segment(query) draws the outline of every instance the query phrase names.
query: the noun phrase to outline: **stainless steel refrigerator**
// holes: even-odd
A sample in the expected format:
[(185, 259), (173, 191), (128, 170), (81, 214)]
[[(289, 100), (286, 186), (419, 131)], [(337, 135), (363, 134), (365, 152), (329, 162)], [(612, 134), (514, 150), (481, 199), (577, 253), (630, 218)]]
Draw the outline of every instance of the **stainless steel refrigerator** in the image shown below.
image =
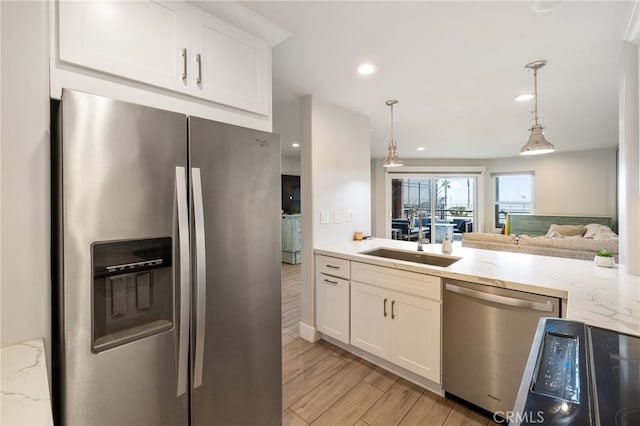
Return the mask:
[(270, 425), (281, 424), (280, 209), (280, 143), (276, 135), (64, 89), (59, 105), (52, 146), (53, 258), (54, 413), (58, 424), (70, 425)]

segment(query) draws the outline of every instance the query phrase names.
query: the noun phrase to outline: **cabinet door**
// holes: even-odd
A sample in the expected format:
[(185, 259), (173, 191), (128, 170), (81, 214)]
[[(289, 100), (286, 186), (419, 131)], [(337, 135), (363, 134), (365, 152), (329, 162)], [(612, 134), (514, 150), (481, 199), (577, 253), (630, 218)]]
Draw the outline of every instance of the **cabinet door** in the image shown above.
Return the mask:
[(263, 115), (269, 115), (269, 102), (271, 91), (270, 48), (264, 41), (241, 29), (195, 6), (191, 6), (191, 59), (195, 67), (191, 80), (191, 94), (222, 104)]
[(342, 279), (329, 276), (318, 273), (316, 276), (316, 311), (317, 313), (316, 324), (318, 331), (347, 344), (349, 343), (349, 308), (350, 296), (349, 281)]
[(293, 252), (302, 250), (300, 249), (301, 244), (300, 241), (301, 237), (300, 216), (284, 216), (282, 219), (282, 251), (289, 251)]
[(433, 301), (400, 293), (391, 293), (391, 299), (392, 307), (390, 312), (392, 319), (390, 361), (435, 382), (440, 384), (440, 303)]
[(83, 1), (62, 1), (58, 2), (59, 14), (59, 42), (60, 60), (107, 73), (180, 92), (188, 93), (188, 80), (182, 76), (187, 63), (182, 55), (183, 49), (188, 48), (189, 38), (189, 6), (187, 2), (142, 0), (134, 1)]
[(385, 359), (389, 358), (389, 346), (390, 300), (388, 291), (380, 288), (356, 282), (351, 282), (351, 343), (352, 345)]

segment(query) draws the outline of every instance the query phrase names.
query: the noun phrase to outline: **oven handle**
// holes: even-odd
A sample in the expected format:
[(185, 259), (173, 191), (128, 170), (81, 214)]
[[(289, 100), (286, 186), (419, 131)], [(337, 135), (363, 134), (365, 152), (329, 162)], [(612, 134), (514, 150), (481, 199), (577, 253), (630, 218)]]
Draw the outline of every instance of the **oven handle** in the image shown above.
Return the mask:
[(549, 300), (545, 303), (526, 300), (502, 296), (483, 292), (476, 290), (470, 289), (447, 283), (445, 285), (445, 289), (452, 292), (489, 302), (515, 307), (544, 312), (553, 312), (554, 306)]

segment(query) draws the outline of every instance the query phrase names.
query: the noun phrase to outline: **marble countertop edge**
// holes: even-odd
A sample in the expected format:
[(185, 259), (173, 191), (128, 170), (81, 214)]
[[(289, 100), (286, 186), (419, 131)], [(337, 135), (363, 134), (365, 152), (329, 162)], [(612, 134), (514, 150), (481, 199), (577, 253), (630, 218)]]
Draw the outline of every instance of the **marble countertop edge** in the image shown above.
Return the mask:
[[(408, 271), (533, 293), (565, 299), (567, 319), (579, 321), (592, 325), (634, 335), (640, 336), (640, 277), (626, 273), (623, 267), (607, 268), (598, 267), (590, 261), (461, 247), (459, 242), (454, 243), (453, 255), (462, 258), (446, 268), (372, 256), (360, 253), (378, 248), (388, 248), (416, 252), (416, 243), (375, 238), (370, 240), (316, 247), (314, 253)], [(425, 253), (441, 254), (441, 244), (430, 244), (425, 246)]]

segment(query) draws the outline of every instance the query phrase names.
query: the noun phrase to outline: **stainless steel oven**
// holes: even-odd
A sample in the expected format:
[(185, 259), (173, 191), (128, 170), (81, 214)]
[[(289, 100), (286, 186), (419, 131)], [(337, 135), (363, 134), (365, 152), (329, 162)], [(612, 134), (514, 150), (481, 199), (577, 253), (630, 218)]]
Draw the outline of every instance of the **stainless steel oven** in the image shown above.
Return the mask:
[(529, 293), (472, 283), (446, 279), (444, 283), (443, 322), (443, 387), (445, 391), (504, 418), (506, 412), (513, 407), (539, 319), (546, 316), (560, 317), (560, 299)]
[(573, 321), (546, 318), (540, 320), (532, 346), (514, 408), (510, 414), (512, 424), (542, 424), (624, 426), (640, 425), (640, 337), (623, 334)]

